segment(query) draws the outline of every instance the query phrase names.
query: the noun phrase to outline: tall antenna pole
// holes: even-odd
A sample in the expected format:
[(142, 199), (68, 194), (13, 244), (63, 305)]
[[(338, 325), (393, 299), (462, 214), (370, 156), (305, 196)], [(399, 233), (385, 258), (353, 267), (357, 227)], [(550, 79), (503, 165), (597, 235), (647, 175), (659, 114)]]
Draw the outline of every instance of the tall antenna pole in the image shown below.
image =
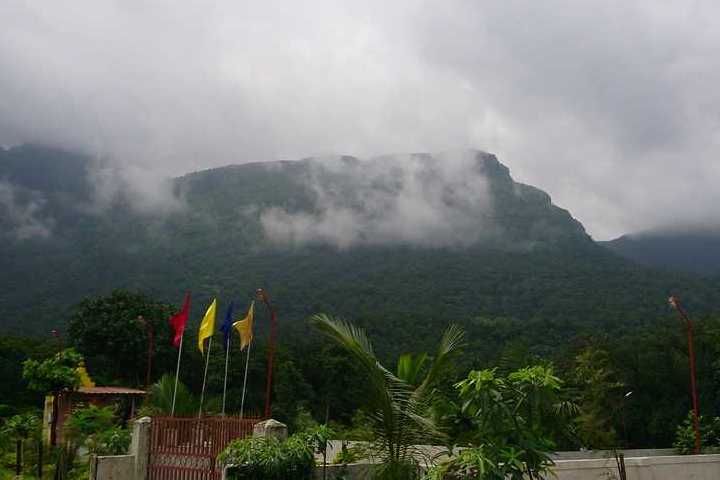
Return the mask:
[(693, 424), (695, 436), (695, 444), (694, 453), (699, 455), (701, 448), (701, 439), (699, 423), (699, 416), (698, 397), (696, 377), (696, 363), (694, 347), (693, 330), (693, 324), (677, 297), (671, 296), (668, 301), (671, 307), (677, 311), (680, 318), (685, 324), (687, 329), (688, 343), (688, 349), (690, 368), (690, 378), (692, 399), (693, 411)]
[(270, 314), (270, 333), (267, 357), (267, 371), (266, 384), (265, 407), (264, 414), (265, 418), (270, 418), (271, 414), (272, 378), (273, 374), (273, 366), (276, 337), (276, 314), (270, 302), (269, 297), (264, 289), (261, 288), (256, 290), (256, 297), (266, 305)]

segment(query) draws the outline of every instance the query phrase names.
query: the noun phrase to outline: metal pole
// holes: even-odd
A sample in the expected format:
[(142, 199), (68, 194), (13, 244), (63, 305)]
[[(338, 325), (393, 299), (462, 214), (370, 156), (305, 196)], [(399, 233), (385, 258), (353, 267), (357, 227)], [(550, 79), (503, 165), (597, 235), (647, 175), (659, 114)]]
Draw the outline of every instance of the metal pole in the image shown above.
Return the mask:
[(276, 336), (276, 315), (274, 310), (271, 305), (268, 295), (264, 289), (258, 289), (256, 293), (258, 298), (266, 305), (270, 313), (270, 334), (267, 357), (267, 371), (266, 384), (265, 407), (264, 418), (270, 418), (271, 414), (272, 378), (273, 374), (273, 366)]
[(690, 377), (693, 412), (693, 424), (695, 436), (695, 444), (694, 453), (699, 454), (701, 450), (701, 437), (699, 423), (699, 418), (698, 395), (696, 377), (696, 363), (694, 347), (693, 330), (692, 322), (686, 312), (682, 307), (677, 297), (671, 296), (669, 300), (670, 305), (675, 309), (682, 320), (684, 320), (687, 329), (688, 341), (688, 350), (690, 369)]
[(211, 336), (208, 343), (208, 346), (205, 369), (203, 379), (199, 409), (198, 418), (201, 418), (202, 414), (204, 395), (206, 384), (206, 380), (212, 344), (212, 336)]
[(222, 411), (222, 416), (226, 415), (225, 414), (226, 404), (227, 380), (228, 374), (229, 356), (231, 344), (231, 336), (229, 336), (225, 345), (226, 349), (225, 370), (223, 392)]
[(184, 328), (182, 335), (181, 333), (180, 343), (178, 351), (178, 355), (176, 371), (175, 382), (172, 403), (171, 412), (171, 416), (174, 416), (175, 409), (176, 403), (176, 399), (178, 384), (180, 366), (181, 356), (183, 343), (184, 333)]
[(250, 353), (252, 342), (248, 343), (246, 361), (244, 376), (242, 394), (241, 401), (240, 416), (241, 420), (243, 418), (246, 389)]

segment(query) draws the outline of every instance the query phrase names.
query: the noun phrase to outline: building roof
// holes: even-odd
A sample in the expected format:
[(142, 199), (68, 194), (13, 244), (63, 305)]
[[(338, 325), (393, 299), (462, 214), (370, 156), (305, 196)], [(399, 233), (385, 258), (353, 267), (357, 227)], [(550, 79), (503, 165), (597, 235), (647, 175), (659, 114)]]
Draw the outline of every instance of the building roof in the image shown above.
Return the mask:
[(95, 386), (93, 387), (80, 387), (76, 392), (81, 394), (90, 395), (144, 395), (147, 393), (143, 390), (136, 389), (130, 388), (108, 386), (110, 387), (101, 387)]

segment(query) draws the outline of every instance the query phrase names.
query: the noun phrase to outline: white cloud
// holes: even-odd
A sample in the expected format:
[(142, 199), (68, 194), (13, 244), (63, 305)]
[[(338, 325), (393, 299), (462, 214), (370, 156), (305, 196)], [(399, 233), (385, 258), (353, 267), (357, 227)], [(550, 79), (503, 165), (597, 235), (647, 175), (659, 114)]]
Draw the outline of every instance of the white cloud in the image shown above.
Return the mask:
[(381, 154), (471, 147), (491, 151), (512, 168), (518, 179), (549, 191), (557, 203), (569, 209), (599, 238), (680, 221), (720, 223), (717, 157), (720, 153), (720, 60), (720, 6), (715, 2), (662, 3), (655, 1), (495, 1), (455, 0), (441, 4), (400, 0), (392, 2), (281, 1), (243, 2), (76, 0), (72, 2), (6, 0), (0, 4), (0, 144), (43, 142), (78, 148), (110, 160), (120, 170), (141, 203), (165, 205), (170, 196), (155, 187), (161, 177), (224, 164), (324, 155), (350, 154), (365, 158)]
[(4, 233), (10, 235), (18, 240), (24, 240), (36, 237), (45, 238), (50, 236), (55, 222), (52, 218), (40, 215), (45, 199), (37, 193), (27, 194), (28, 198), (24, 200), (19, 199), (19, 193), (16, 187), (4, 180), (0, 180), (0, 218), (4, 224)]

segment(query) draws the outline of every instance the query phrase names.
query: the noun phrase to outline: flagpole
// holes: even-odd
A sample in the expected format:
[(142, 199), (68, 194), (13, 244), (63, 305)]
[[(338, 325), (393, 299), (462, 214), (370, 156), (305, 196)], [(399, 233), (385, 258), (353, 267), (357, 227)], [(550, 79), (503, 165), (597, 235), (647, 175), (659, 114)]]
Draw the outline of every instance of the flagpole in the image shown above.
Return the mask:
[(222, 416), (225, 416), (226, 398), (227, 384), (228, 372), (229, 356), (231, 344), (231, 336), (228, 336), (226, 344), (226, 352), (225, 367), (224, 384), (223, 391), (222, 412)]
[(176, 401), (176, 399), (178, 384), (180, 365), (182, 348), (184, 335), (184, 328), (180, 338), (180, 343), (178, 351), (178, 356), (177, 363), (175, 380), (171, 411), (171, 416), (174, 416)]
[(241, 401), (240, 416), (241, 420), (243, 418), (244, 406), (247, 379), (248, 375), (248, 371), (250, 352), (252, 341), (248, 345), (247, 350), (246, 363), (245, 368), (243, 385)]
[(201, 418), (204, 398), (204, 394), (206, 385), (206, 379), (208, 370), (210, 354), (212, 345), (212, 336), (211, 336), (208, 343), (208, 349), (207, 353), (206, 364), (204, 374), (201, 394), (199, 411), (198, 418)]

